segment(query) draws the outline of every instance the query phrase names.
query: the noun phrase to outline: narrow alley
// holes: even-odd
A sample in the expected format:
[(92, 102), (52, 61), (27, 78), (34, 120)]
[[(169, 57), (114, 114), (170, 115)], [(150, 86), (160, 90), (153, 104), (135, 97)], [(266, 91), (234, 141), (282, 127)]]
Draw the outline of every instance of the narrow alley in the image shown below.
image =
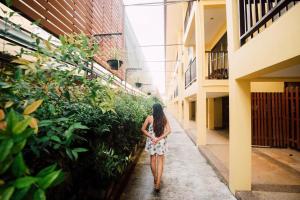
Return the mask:
[(171, 125), (172, 132), (168, 138), (168, 153), (166, 156), (161, 189), (160, 193), (155, 193), (153, 189), (153, 178), (150, 170), (149, 159), (149, 155), (144, 151), (141, 156), (120, 199), (130, 199), (132, 200), (137, 199), (141, 200), (156, 199), (164, 199), (181, 200), (186, 199), (191, 200), (195, 199), (208, 200), (228, 200), (235, 199), (226, 185), (222, 183), (211, 167), (197, 149), (176, 120), (171, 115), (167, 115)]

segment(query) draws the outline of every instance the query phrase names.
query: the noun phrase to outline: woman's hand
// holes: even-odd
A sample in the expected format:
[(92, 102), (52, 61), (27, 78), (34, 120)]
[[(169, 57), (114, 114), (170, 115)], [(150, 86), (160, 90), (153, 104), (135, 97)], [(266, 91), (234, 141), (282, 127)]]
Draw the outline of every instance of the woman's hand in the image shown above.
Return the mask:
[(155, 146), (162, 138), (160, 137), (156, 138), (158, 137), (154, 137), (154, 140), (153, 138), (152, 142)]
[(153, 136), (151, 138), (152, 143), (155, 144), (156, 144), (157, 140), (157, 138)]

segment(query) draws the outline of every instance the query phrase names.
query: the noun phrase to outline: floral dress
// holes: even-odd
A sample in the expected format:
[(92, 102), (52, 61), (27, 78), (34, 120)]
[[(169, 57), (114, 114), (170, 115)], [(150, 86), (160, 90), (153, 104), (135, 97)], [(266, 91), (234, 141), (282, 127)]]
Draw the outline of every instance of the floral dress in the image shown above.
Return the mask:
[[(146, 142), (145, 150), (150, 153), (150, 155), (158, 154), (159, 155), (164, 155), (167, 151), (167, 143), (166, 138), (160, 140), (157, 144), (153, 144), (150, 138), (148, 136)], [(155, 136), (155, 134), (153, 130), (153, 126), (152, 122), (149, 126), (148, 131), (152, 136)]]

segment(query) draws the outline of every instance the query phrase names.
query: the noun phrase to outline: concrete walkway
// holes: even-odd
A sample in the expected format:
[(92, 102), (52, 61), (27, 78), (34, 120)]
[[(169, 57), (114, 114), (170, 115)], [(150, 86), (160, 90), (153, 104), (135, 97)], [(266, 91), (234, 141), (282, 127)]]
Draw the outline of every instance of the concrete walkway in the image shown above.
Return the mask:
[(206, 161), (185, 133), (178, 123), (172, 116), (168, 115), (172, 131), (171, 135), (168, 138), (168, 145), (169, 151), (165, 160), (165, 166), (162, 181), (161, 190), (158, 194), (153, 191), (153, 179), (150, 168), (149, 161), (149, 156), (147, 152), (143, 152), (131, 177), (128, 184), (124, 190), (121, 199), (126, 200), (147, 200), (152, 199), (181, 200), (233, 200), (235, 199), (225, 184), (221, 182), (211, 167)]

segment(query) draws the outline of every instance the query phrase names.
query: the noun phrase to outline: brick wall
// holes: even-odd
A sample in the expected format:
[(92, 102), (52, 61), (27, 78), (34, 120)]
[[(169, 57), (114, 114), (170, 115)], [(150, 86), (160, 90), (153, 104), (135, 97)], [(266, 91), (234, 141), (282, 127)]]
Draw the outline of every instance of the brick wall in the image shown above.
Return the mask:
[(99, 38), (100, 54), (94, 57), (96, 61), (110, 71), (116, 74), (119, 78), (124, 79), (125, 66), (123, 66), (117, 71), (112, 71), (106, 62), (112, 55), (112, 50), (115, 48), (120, 49), (121, 52), (124, 52), (124, 15), (123, 4), (122, 0), (43, 0), (15, 0), (13, 5), (16, 10), (20, 11), (22, 15), (23, 15), (31, 20), (41, 20), (40, 26), (51, 33), (57, 36), (61, 34), (66, 34), (74, 32), (78, 33), (83, 32), (89, 35), (104, 33), (110, 33), (119, 32), (123, 33), (121, 36), (103, 37)]
[(101, 50), (101, 56), (99, 56), (100, 63), (106, 67), (107, 69), (116, 74), (119, 78), (124, 79), (125, 64), (117, 71), (111, 71), (109, 67), (105, 61), (113, 56), (113, 49), (117, 48), (122, 52), (124, 52), (124, 15), (123, 5), (122, 0), (92, 0), (93, 6), (93, 19), (98, 19), (97, 22), (94, 20), (92, 22), (92, 34), (103, 33), (112, 33), (119, 32), (123, 33), (123, 35), (119, 36), (103, 37), (99, 39)]

